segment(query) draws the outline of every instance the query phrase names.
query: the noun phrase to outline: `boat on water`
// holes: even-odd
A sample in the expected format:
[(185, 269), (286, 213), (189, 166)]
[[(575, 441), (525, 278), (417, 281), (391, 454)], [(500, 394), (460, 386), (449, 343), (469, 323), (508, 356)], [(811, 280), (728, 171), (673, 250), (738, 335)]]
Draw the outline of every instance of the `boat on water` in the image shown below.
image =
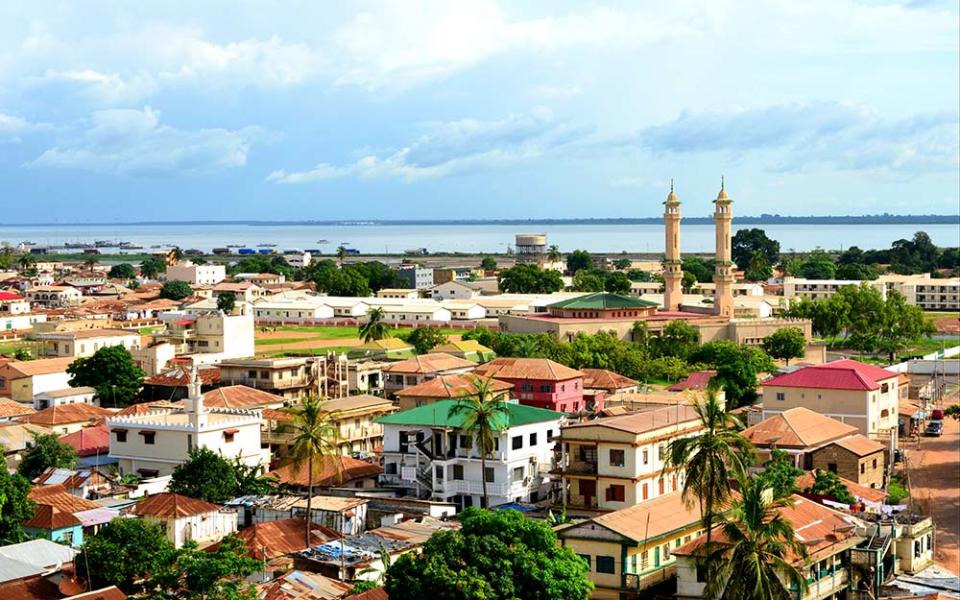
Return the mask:
[(20, 245), (27, 247), (37, 246), (37, 243), (31, 241), (25, 240), (20, 242)]
[(260, 248), (273, 248), (277, 246), (277, 244), (269, 243), (262, 243), (257, 245)]
[(242, 248), (245, 246), (241, 244), (229, 244), (225, 247), (230, 248)]
[(117, 242), (108, 240), (95, 240), (94, 245), (95, 247), (99, 248), (114, 247), (118, 246)]
[(140, 245), (130, 242), (122, 242), (119, 246), (119, 248), (127, 250), (134, 250), (143, 249), (144, 247)]
[(83, 242), (67, 242), (64, 244), (64, 248), (73, 249), (86, 249), (95, 248), (94, 244)]
[(153, 245), (152, 244), (151, 249), (160, 249), (164, 246), (158, 244), (157, 245)]
[(217, 255), (221, 255), (230, 254), (230, 249), (227, 247), (216, 247), (212, 249), (213, 254)]
[(316, 241), (317, 244), (329, 244), (329, 240), (323, 239), (321, 239)]

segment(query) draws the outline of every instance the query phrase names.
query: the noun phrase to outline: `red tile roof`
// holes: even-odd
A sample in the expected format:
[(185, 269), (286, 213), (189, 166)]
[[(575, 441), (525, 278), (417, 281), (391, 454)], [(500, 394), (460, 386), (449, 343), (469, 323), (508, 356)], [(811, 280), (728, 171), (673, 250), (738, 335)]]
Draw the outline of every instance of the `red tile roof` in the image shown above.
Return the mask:
[(116, 587), (114, 585), (109, 587), (91, 591), (64, 598), (63, 600), (127, 600), (127, 595)]
[(203, 394), (204, 405), (209, 408), (255, 408), (275, 404), (280, 404), (284, 403), (284, 398), (261, 390), (242, 385), (234, 385), (214, 389)]
[(711, 379), (716, 375), (716, 371), (712, 370), (703, 370), (690, 373), (687, 378), (672, 385), (666, 388), (667, 391), (676, 392), (680, 391), (706, 389)]
[(854, 426), (845, 424), (835, 419), (822, 415), (804, 407), (796, 407), (770, 417), (744, 430), (742, 434), (756, 446), (775, 446), (783, 448), (807, 448), (821, 445), (853, 435), (859, 430)]
[(867, 391), (879, 389), (879, 382), (898, 377), (897, 373), (871, 365), (848, 359), (843, 359), (819, 365), (802, 368), (792, 372), (776, 376), (762, 383), (763, 387), (784, 387), (826, 389), (859, 390)]
[(350, 596), (351, 600), (389, 600), (389, 596), (383, 587), (378, 587), (369, 590), (358, 595)]
[(113, 412), (98, 406), (86, 404), (67, 404), (48, 408), (30, 415), (18, 417), (21, 422), (43, 425), (55, 425), (76, 423), (99, 420), (114, 415)]
[(83, 428), (78, 431), (60, 437), (61, 442), (73, 448), (79, 457), (90, 456), (101, 454), (106, 455), (109, 451), (109, 428), (104, 424)]
[(34, 486), (28, 494), (28, 498), (36, 502), (38, 506), (43, 505), (52, 506), (63, 512), (71, 514), (94, 509), (101, 508), (99, 505), (91, 501), (69, 493), (64, 485), (60, 484), (54, 485), (42, 485)]
[(584, 377), (583, 386), (586, 389), (600, 389), (614, 392), (618, 390), (637, 386), (640, 382), (606, 369), (585, 368), (580, 370)]
[(131, 512), (138, 516), (151, 516), (163, 518), (178, 518), (217, 511), (221, 508), (215, 504), (172, 493), (160, 493), (149, 497), (142, 502), (134, 506)]
[(43, 504), (36, 505), (34, 516), (21, 524), (25, 527), (48, 530), (55, 530), (80, 525), (81, 521), (71, 513), (62, 511), (53, 505)]
[(395, 393), (399, 397), (409, 397), (454, 399), (475, 393), (475, 383), (479, 380), (490, 379), (490, 391), (494, 393), (507, 392), (513, 389), (513, 384), (471, 374), (439, 375), (420, 384), (408, 387)]
[(10, 292), (4, 291), (0, 291), (0, 301), (24, 300), (24, 297), (18, 294)]
[(0, 398), (0, 418), (6, 418), (17, 417), (35, 413), (36, 411), (31, 406), (6, 398)]
[(444, 353), (428, 353), (391, 364), (382, 369), (386, 373), (420, 374), (454, 370), (472, 369), (477, 365), (472, 361)]
[[(301, 551), (307, 548), (304, 538), (306, 523), (305, 518), (292, 518), (280, 520), (258, 523), (240, 530), (235, 535), (244, 541), (248, 550), (246, 555), (257, 560), (269, 560)], [(311, 522), (311, 540), (310, 547), (322, 544), (340, 537), (335, 530)]]
[[(146, 379), (143, 383), (151, 385), (174, 387), (186, 387), (189, 383), (191, 379), (190, 367), (177, 367), (152, 376)], [(198, 366), (198, 374), (201, 385), (212, 385), (220, 381), (221, 376), (219, 367), (211, 365)]]
[[(327, 456), (314, 465), (314, 471), (313, 486), (326, 487), (344, 484), (354, 480), (377, 475), (382, 472), (382, 468), (378, 465), (344, 456), (335, 457)], [(305, 464), (299, 469), (294, 469), (292, 465), (284, 465), (266, 475), (277, 479), (284, 484), (304, 487), (308, 485), (308, 469)], [(336, 460), (340, 460), (340, 476), (338, 477)]]
[(872, 440), (861, 434), (857, 434), (834, 442), (834, 444), (855, 454), (860, 457), (884, 451), (884, 446), (876, 441)]
[[(882, 502), (886, 497), (886, 493), (882, 490), (868, 487), (838, 476), (838, 478), (847, 488), (852, 495), (863, 500), (867, 500), (873, 502)], [(807, 470), (804, 474), (799, 476), (796, 481), (796, 486), (800, 491), (813, 487), (815, 480), (815, 473)]]
[(683, 423), (698, 422), (699, 418), (694, 408), (688, 405), (678, 405), (637, 412), (619, 416), (604, 417), (579, 423), (574, 423), (564, 427), (562, 436), (577, 439), (577, 432), (583, 428), (603, 427), (635, 434), (639, 434)]
[(560, 381), (583, 377), (582, 373), (548, 359), (532, 358), (498, 358), (477, 367), (474, 372), (479, 375), (503, 379), (522, 379), (552, 381)]

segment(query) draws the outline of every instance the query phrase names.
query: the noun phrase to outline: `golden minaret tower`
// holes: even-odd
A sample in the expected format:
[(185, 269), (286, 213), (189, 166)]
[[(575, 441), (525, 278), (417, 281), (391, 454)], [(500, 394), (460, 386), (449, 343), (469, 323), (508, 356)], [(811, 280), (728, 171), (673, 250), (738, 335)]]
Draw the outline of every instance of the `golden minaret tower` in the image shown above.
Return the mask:
[(682, 280), (683, 274), (682, 269), (680, 247), (680, 224), (681, 216), (679, 199), (674, 190), (672, 179), (670, 191), (665, 202), (664, 222), (665, 226), (665, 258), (663, 262), (664, 294), (664, 311), (678, 311), (682, 302)]
[(732, 202), (725, 190), (725, 184), (722, 177), (721, 182), (721, 189), (714, 203), (715, 207), (714, 217), (716, 238), (715, 267), (714, 282), (716, 287), (714, 302), (714, 311), (716, 315), (732, 318), (734, 314), (733, 287), (734, 278), (731, 249), (732, 231)]

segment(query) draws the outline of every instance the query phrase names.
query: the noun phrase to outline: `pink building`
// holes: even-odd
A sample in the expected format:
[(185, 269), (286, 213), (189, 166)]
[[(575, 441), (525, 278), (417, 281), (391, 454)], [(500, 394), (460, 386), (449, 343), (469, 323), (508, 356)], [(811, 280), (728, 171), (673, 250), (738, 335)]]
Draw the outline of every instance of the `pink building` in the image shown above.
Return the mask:
[(498, 358), (479, 366), (474, 370), (475, 374), (511, 383), (514, 387), (516, 396), (521, 404), (562, 412), (575, 413), (588, 410), (596, 412), (603, 409), (603, 394), (594, 396), (595, 406), (588, 406), (584, 396), (583, 376), (581, 372), (547, 359), (519, 358)]

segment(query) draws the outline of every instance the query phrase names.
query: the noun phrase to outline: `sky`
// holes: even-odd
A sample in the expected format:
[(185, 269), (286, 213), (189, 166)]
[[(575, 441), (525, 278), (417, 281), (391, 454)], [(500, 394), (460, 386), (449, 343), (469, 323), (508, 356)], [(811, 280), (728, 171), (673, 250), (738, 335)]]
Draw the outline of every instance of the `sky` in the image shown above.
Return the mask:
[(673, 0), (669, 2), (351, 1), (139, 1), (57, 2), (16, 0), (0, 4), (0, 223), (184, 220), (416, 219), (657, 216), (672, 179), (688, 216), (709, 215), (722, 177), (740, 215), (957, 214), (960, 198), (960, 20), (955, 0)]

